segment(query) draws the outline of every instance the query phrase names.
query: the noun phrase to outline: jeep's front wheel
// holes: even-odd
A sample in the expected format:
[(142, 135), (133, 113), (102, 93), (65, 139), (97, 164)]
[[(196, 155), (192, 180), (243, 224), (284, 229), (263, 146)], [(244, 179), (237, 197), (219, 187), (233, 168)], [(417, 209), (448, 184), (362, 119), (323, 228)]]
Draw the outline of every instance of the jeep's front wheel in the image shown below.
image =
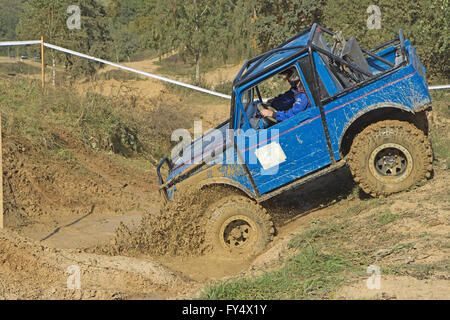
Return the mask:
[(355, 137), (349, 154), (348, 163), (354, 179), (366, 193), (375, 196), (385, 196), (405, 190), (431, 176), (433, 156), (431, 146), (425, 134), (410, 123), (393, 120), (388, 120), (375, 123), (367, 127)]
[(274, 227), (269, 214), (267, 214), (266, 210), (253, 201), (245, 197), (239, 196), (230, 196), (215, 203), (207, 210), (210, 217), (207, 228), (207, 240), (213, 248), (213, 252), (222, 253), (226, 252), (235, 255), (243, 254), (244, 255), (256, 254), (262, 251), (269, 244), (273, 237), (274, 231)]

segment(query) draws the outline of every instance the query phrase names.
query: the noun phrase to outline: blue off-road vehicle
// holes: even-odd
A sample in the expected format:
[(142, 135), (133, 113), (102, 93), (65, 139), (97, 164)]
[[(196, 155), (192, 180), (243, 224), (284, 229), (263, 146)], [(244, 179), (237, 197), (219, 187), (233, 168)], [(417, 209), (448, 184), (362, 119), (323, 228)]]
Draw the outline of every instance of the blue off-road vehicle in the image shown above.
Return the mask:
[[(400, 192), (430, 177), (432, 170), (432, 150), (428, 138), (428, 123), (426, 113), (432, 106), (426, 80), (425, 69), (412, 46), (400, 30), (397, 38), (369, 50), (359, 46), (355, 38), (348, 38), (315, 24), (274, 49), (246, 62), (234, 80), (233, 85), (230, 119), (183, 149), (170, 159), (163, 159), (157, 169), (161, 193), (166, 201), (171, 201), (185, 190), (208, 193), (208, 188), (223, 190), (208, 196), (211, 200), (204, 212), (209, 219), (206, 235), (212, 246), (219, 250), (247, 253), (262, 250), (272, 239), (275, 230), (270, 217), (260, 203), (347, 164), (354, 178), (363, 191), (375, 197)], [(270, 107), (266, 99), (277, 87), (277, 76), (287, 71), (294, 72), (299, 76), (309, 102), (310, 107), (280, 122), (273, 118), (264, 119), (264, 126), (253, 126), (255, 105), (259, 112)], [(169, 168), (167, 179), (162, 178), (161, 168), (167, 164)]]

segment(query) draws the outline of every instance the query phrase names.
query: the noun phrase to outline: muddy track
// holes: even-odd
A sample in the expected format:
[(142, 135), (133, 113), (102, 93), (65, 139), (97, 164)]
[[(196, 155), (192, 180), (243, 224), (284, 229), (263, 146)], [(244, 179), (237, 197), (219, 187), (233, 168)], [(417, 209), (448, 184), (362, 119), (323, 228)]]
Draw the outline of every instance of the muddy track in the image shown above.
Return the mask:
[[(277, 234), (267, 250), (258, 256), (234, 258), (209, 254), (199, 250), (203, 244), (195, 241), (198, 230), (192, 221), (192, 212), (183, 207), (173, 211), (180, 216), (158, 217), (157, 221), (144, 217), (145, 224), (123, 226), (119, 229), (123, 242), (118, 246), (117, 237), (109, 248), (121, 248), (117, 252), (93, 253), (85, 248), (60, 249), (57, 245), (50, 246), (22, 237), (11, 231), (0, 232), (0, 296), (7, 298), (44, 299), (145, 299), (190, 298), (197, 297), (205, 284), (221, 279), (227, 279), (250, 274), (257, 274), (277, 264), (286, 254), (289, 242), (294, 235), (308, 228), (310, 222), (319, 219), (329, 219), (338, 217), (342, 211), (366, 201), (367, 196), (355, 194), (350, 172), (345, 167), (330, 175), (319, 179), (263, 204), (275, 219)], [(397, 195), (393, 198), (394, 206), (400, 200), (403, 204), (410, 197), (417, 199), (426, 196), (427, 190), (445, 187), (448, 176), (447, 172), (438, 171), (434, 179), (416, 191)], [(65, 273), (70, 265), (77, 265), (81, 268), (84, 289), (76, 292), (66, 289), (67, 274)], [(175, 243), (180, 244), (179, 233), (190, 235), (180, 242), (188, 246), (176, 248)], [(201, 203), (199, 199), (191, 198), (191, 210)], [(34, 270), (31, 275), (27, 271), (30, 267)], [(140, 226), (147, 226), (142, 229), (132, 229)], [(108, 238), (113, 239), (114, 233), (110, 233)], [(102, 223), (98, 221), (94, 223), (99, 227)], [(61, 230), (62, 236), (69, 235)], [(422, 232), (423, 226), (416, 227)], [(154, 235), (149, 229), (157, 231)], [(81, 232), (78, 236), (87, 236)], [(336, 190), (335, 185), (341, 186)]]
[[(87, 150), (68, 134), (53, 128), (74, 156), (69, 162), (45, 157), (25, 140), (8, 136), (4, 145), (5, 197), (7, 220), (11, 228), (0, 232), (0, 299), (160, 299), (197, 297), (205, 284), (218, 280), (260, 273), (277, 264), (286, 256), (288, 244), (294, 235), (308, 228), (311, 221), (338, 218), (347, 209), (364, 203), (369, 197), (355, 188), (350, 170), (345, 167), (263, 203), (262, 207), (269, 212), (275, 225), (276, 233), (267, 250), (257, 256), (235, 258), (210, 254), (204, 239), (205, 220), (200, 210), (209, 194), (201, 198), (189, 197), (183, 206), (174, 205), (164, 212), (159, 205), (155, 174), (115, 160), (107, 155)], [(432, 180), (415, 190), (391, 196), (389, 207), (394, 213), (417, 208), (424, 212), (420, 220), (411, 220), (391, 231), (419, 236), (423, 233), (445, 233), (448, 229), (448, 204), (432, 203), (429, 199), (434, 190), (440, 190), (443, 197), (448, 196), (448, 170), (439, 168)], [(72, 265), (79, 265), (82, 277), (82, 291), (67, 290), (67, 268)], [(218, 123), (217, 113), (227, 116), (228, 108), (225, 104), (219, 112), (209, 105), (198, 105), (193, 112), (200, 111), (207, 123)], [(418, 250), (424, 260), (441, 259), (444, 251), (426, 243)], [(362, 289), (358, 287), (344, 290), (348, 296), (357, 298)], [(139, 81), (139, 88), (146, 90), (154, 84), (150, 81)], [(448, 121), (441, 126), (442, 132), (447, 132)], [(355, 242), (366, 241), (363, 234)], [(379, 239), (384, 234), (374, 234), (373, 239)]]
[[(3, 278), (0, 287), (5, 287), (4, 297), (44, 298), (61, 298), (65, 299), (80, 298), (86, 299), (143, 298), (154, 295), (163, 298), (191, 297), (199, 292), (204, 284), (214, 280), (233, 277), (251, 268), (260, 269), (278, 258), (299, 220), (290, 221), (296, 217), (309, 220), (308, 214), (320, 215), (326, 198), (304, 201), (287, 202), (281, 199), (263, 204), (265, 208), (274, 212), (278, 234), (266, 252), (259, 256), (237, 257), (220, 256), (209, 254), (205, 245), (202, 224), (206, 224), (199, 209), (210, 199), (211, 195), (200, 197), (189, 197), (183, 206), (172, 205), (169, 211), (171, 215), (158, 214), (158, 204), (154, 201), (155, 211), (144, 210), (143, 217), (139, 223), (139, 214), (133, 223), (124, 216), (112, 217), (100, 213), (92, 214), (79, 221), (71, 217), (68, 223), (60, 223), (57, 229), (43, 230), (38, 227), (47, 220), (34, 217), (41, 224), (33, 224), (28, 228), (16, 228), (22, 235), (31, 236), (38, 242), (8, 231), (3, 235), (4, 245), (0, 251), (3, 255), (3, 274), (15, 273), (20, 263), (12, 267), (7, 263), (13, 256), (15, 261), (20, 261), (25, 259), (36, 266), (36, 271), (23, 288), (17, 291), (18, 283), (15, 279), (12, 283)], [(72, 263), (85, 265), (88, 279), (98, 270), (104, 279), (108, 279), (105, 272), (114, 261), (124, 259), (128, 265), (135, 265), (132, 286), (121, 285), (125, 280), (116, 281), (117, 292), (110, 291), (112, 284), (104, 283), (77, 296), (66, 290), (64, 281), (67, 277), (61, 267), (68, 268), (70, 258)], [(94, 161), (88, 164), (106, 182), (119, 186), (114, 175), (107, 170), (93, 166)], [(333, 181), (349, 174), (345, 171), (321, 181), (322, 187), (317, 190), (318, 197), (327, 192), (322, 188), (327, 188)], [(147, 263), (160, 266), (159, 270), (164, 270), (163, 275), (149, 276)], [(120, 267), (113, 277), (128, 278), (131, 271)], [(43, 289), (45, 280), (51, 272), (57, 274), (50, 277), (53, 288), (48, 292)], [(160, 277), (172, 277), (177, 277), (177, 282), (161, 283)], [(294, 192), (301, 196), (304, 191), (315, 187), (308, 185)], [(99, 247), (90, 249), (94, 243), (104, 243)], [(156, 190), (152, 189), (150, 199), (156, 195)], [(140, 293), (140, 286), (145, 283), (143, 294)], [(13, 249), (18, 242), (21, 249)], [(125, 222), (116, 230), (120, 221)], [(55, 263), (47, 261), (59, 261), (58, 259), (65, 261)], [(87, 287), (93, 287), (89, 279)], [(56, 215), (53, 220), (61, 221)], [(16, 273), (18, 280), (22, 274)]]

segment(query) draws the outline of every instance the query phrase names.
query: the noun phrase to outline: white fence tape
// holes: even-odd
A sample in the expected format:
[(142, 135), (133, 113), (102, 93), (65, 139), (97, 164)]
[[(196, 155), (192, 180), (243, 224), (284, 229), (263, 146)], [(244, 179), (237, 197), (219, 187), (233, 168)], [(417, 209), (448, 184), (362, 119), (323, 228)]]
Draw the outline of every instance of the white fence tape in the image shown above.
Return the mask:
[[(44, 46), (55, 50), (70, 54), (101, 63), (115, 67), (145, 76), (187, 88), (208, 94), (220, 97), (226, 99), (231, 99), (231, 96), (209, 90), (178, 81), (156, 75), (139, 70), (128, 67), (105, 60), (84, 54), (47, 43), (44, 43)], [(0, 42), (0, 46), (9, 46), (26, 45), (41, 44), (41, 41), (14, 41), (12, 42)]]
[(212, 95), (227, 99), (231, 99), (231, 96), (223, 94), (202, 88), (171, 79), (152, 74), (142, 71), (124, 66), (108, 61), (98, 58), (94, 57), (71, 50), (45, 43), (44, 42), (44, 46), (52, 49), (70, 54), (91, 60), (122, 69), (149, 77), (159, 80), (177, 85)]
[(32, 45), (41, 44), (41, 41), (39, 40), (35, 41), (18, 41), (4, 42), (0, 42), (0, 46), (13, 46), (28, 45)]
[(429, 90), (435, 90), (450, 89), (450, 85), (439, 85), (437, 86), (431, 86), (430, 85)]
[[(112, 66), (135, 73), (180, 86), (201, 92), (212, 95), (227, 99), (231, 99), (231, 96), (209, 90), (178, 81), (156, 75), (128, 67), (105, 60), (60, 47), (52, 44), (44, 43), (44, 47), (45, 46), (52, 49), (70, 54), (91, 60), (108, 65)], [(32, 45), (41, 44), (41, 41), (37, 40), (38, 41), (20, 41), (0, 42), (0, 46), (9, 46), (28, 45)], [(439, 85), (437, 86), (431, 86), (427, 89), (431, 90), (435, 90), (450, 89), (450, 85)]]

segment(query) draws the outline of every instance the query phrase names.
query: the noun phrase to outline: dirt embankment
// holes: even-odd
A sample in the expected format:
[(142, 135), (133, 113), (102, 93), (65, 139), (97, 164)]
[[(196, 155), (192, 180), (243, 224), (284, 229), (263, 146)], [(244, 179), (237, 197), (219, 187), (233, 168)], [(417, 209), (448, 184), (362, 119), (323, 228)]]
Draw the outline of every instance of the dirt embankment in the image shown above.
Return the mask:
[[(78, 250), (66, 250), (50, 248), (19, 236), (10, 231), (0, 231), (0, 299), (162, 299), (183, 294), (183, 290), (189, 291), (187, 286), (191, 281), (182, 275), (178, 274), (163, 266), (154, 262), (123, 257), (107, 257), (98, 255), (83, 253)], [(76, 287), (76, 270), (79, 270), (80, 287)]]
[(104, 154), (91, 152), (76, 144), (66, 141), (70, 155), (70, 159), (47, 156), (23, 140), (9, 139), (7, 135), (3, 146), (4, 159), (4, 183), (5, 217), (7, 226), (18, 228), (23, 227), (35, 220), (68, 217), (80, 217), (90, 213), (98, 212), (119, 215), (142, 210), (155, 200), (146, 190), (154, 189), (154, 173), (149, 171), (146, 175), (131, 166), (123, 165)]

